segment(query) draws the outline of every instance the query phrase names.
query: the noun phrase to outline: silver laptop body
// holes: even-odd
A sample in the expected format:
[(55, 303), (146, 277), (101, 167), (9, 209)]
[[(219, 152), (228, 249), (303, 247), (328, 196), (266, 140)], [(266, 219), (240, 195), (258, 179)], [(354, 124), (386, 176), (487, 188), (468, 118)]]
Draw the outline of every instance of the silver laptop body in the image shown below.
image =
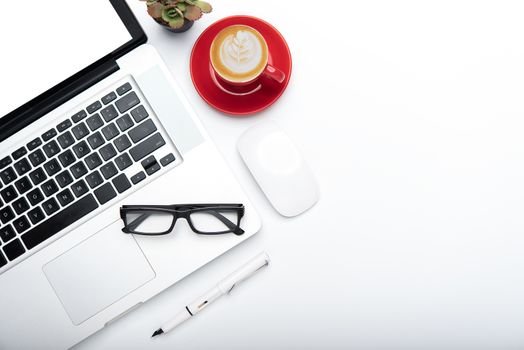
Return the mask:
[[(10, 159), (0, 170), (0, 196), (2, 207), (0, 229), (9, 227), (0, 238), (0, 259), (4, 262), (0, 270), (0, 308), (3, 316), (0, 325), (0, 349), (59, 349), (71, 347), (254, 234), (260, 229), (261, 223), (256, 211), (212, 142), (155, 49), (148, 44), (141, 44), (115, 60), (118, 69), (6, 138), (0, 144), (0, 159)], [(123, 234), (119, 208), (124, 204), (171, 204), (176, 203), (244, 203), (246, 210), (241, 222), (245, 234), (208, 236), (194, 234), (185, 222), (178, 222), (171, 234), (154, 237)], [(122, 1), (115, 9), (129, 17), (127, 6)], [(95, 152), (100, 161), (89, 158)], [(71, 153), (73, 160), (64, 156)], [(156, 165), (151, 169), (152, 158)], [(85, 110), (85, 116), (77, 114)]]

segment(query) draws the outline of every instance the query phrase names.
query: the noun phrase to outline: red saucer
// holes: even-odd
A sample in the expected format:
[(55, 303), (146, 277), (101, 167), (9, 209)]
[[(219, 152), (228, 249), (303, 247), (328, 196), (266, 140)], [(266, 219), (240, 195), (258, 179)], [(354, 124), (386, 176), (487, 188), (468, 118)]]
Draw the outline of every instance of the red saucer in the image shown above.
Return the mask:
[[(249, 16), (231, 16), (220, 20), (211, 25), (200, 35), (193, 48), (190, 60), (190, 71), (194, 86), (200, 95), (208, 104), (224, 113), (234, 115), (249, 115), (264, 110), (274, 103), (283, 93), (288, 84), (291, 75), (292, 63), (290, 51), (285, 40), (276, 28), (261, 19)], [(209, 52), (212, 41), (218, 32), (228, 25), (241, 24), (250, 26), (260, 32), (267, 42), (269, 54), (268, 63), (273, 66), (283, 71), (286, 75), (284, 82), (280, 84), (268, 78), (261, 76), (252, 90), (241, 93), (231, 93), (222, 88), (216, 80), (209, 58)]]

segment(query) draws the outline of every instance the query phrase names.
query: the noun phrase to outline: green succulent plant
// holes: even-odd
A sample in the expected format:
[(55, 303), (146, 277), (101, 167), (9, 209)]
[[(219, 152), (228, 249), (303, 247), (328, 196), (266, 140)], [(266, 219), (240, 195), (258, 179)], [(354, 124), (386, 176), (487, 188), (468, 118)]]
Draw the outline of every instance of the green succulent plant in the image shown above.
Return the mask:
[(181, 28), (186, 20), (191, 21), (195, 21), (202, 17), (202, 13), (210, 13), (212, 9), (211, 5), (205, 1), (195, 0), (141, 0), (146, 2), (149, 15), (158, 22), (167, 25), (173, 29)]

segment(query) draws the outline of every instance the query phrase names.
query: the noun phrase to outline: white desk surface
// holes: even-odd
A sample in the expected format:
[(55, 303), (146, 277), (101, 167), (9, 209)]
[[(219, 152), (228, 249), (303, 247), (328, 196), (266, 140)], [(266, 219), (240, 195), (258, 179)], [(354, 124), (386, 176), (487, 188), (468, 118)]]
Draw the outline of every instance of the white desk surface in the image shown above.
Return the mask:
[[(147, 17), (144, 2), (129, 1), (154, 46), (158, 49), (263, 218), (264, 227), (258, 235), (166, 291), (120, 321), (82, 343), (77, 349), (317, 349), (321, 348), (386, 349), (523, 349), (524, 345), (524, 273), (524, 81), (523, 6), (521, 1), (350, 1), (328, 2), (214, 0), (214, 13), (204, 16), (188, 33), (172, 35)], [(219, 114), (202, 101), (191, 83), (188, 66), (191, 47), (200, 33), (212, 22), (232, 14), (252, 14), (273, 23), (288, 40), (294, 60), (292, 80), (281, 100), (267, 111), (248, 118), (234, 118)], [(277, 121), (299, 145), (318, 178), (323, 198), (310, 212), (293, 219), (282, 218), (270, 206), (243, 165), (234, 147), (238, 136), (250, 126), (269, 117)], [(263, 249), (273, 257), (271, 266), (170, 334), (150, 340), (149, 336), (163, 321), (240, 264)]]

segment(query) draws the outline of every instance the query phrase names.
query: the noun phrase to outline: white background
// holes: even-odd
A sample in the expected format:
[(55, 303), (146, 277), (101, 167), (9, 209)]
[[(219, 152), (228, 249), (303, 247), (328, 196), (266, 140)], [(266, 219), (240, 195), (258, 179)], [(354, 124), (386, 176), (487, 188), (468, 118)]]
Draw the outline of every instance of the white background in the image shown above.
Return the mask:
[[(186, 34), (171, 34), (147, 17), (144, 2), (129, 1), (148, 34), (151, 44), (156, 46), (263, 218), (264, 227), (258, 235), (161, 294), (133, 313), (81, 344), (78, 349), (328, 349), (524, 349), (524, 276), (524, 219), (524, 25), (521, 1), (340, 1), (336, 2), (264, 1), (215, 1), (213, 13), (204, 17)], [(280, 29), (292, 49), (294, 69), (290, 85), (278, 103), (265, 112), (249, 118), (234, 118), (222, 115), (203, 103), (192, 85), (188, 67), (191, 48), (201, 31), (214, 21), (231, 14), (249, 14), (264, 18)], [(269, 117), (277, 121), (297, 143), (318, 178), (323, 197), (316, 207), (300, 217), (288, 220), (278, 215), (270, 206), (242, 164), (234, 145), (240, 134), (250, 126)], [(261, 250), (267, 250), (273, 260), (271, 266), (170, 334), (150, 340), (152, 331), (212, 284)]]

